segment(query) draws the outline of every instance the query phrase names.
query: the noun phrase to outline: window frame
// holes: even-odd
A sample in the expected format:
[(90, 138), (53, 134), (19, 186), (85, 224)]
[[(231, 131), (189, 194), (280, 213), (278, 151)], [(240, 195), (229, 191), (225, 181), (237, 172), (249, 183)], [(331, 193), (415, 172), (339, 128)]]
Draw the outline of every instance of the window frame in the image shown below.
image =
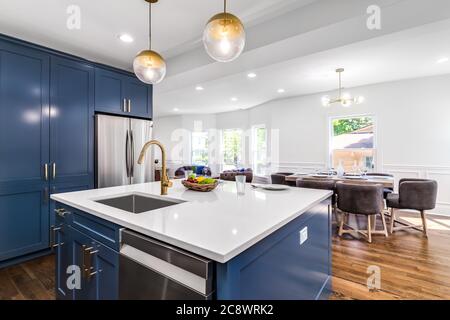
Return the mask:
[[(209, 151), (209, 132), (207, 131), (192, 131), (190, 137), (191, 141), (190, 142), (190, 163), (193, 165), (203, 165), (207, 166), (209, 163), (210, 158)], [(206, 138), (208, 145), (206, 149), (207, 155), (208, 158), (207, 163), (204, 164), (194, 163), (194, 156), (193, 158), (194, 152), (193, 143), (194, 137), (193, 139), (194, 134), (206, 134)]]
[(241, 141), (240, 156), (242, 162), (245, 154), (244, 146), (245, 144), (244, 138), (245, 140), (244, 130), (240, 128), (225, 128), (227, 129), (222, 129), (220, 132), (220, 154), (221, 170), (222, 170), (227, 166), (228, 166), (225, 162), (224, 142), (225, 132), (230, 131), (239, 131), (241, 136)]
[(265, 155), (266, 161), (265, 165), (267, 165), (268, 149), (268, 137), (267, 126), (264, 124), (256, 124), (251, 126), (251, 157), (251, 164), (252, 168), (256, 175), (257, 174), (264, 174), (260, 172), (258, 172), (258, 169), (256, 165), (257, 143), (257, 130), (260, 129), (265, 129)]
[[(327, 145), (328, 160), (327, 161), (329, 169), (333, 167), (333, 145), (332, 147), (334, 134), (333, 121), (336, 120), (347, 119), (368, 117), (372, 119), (374, 127), (373, 133), (374, 135), (373, 144), (373, 148), (370, 148), (375, 151), (373, 152), (374, 158), (374, 169), (373, 167), (374, 172), (379, 171), (379, 165), (378, 161), (379, 157), (378, 154), (379, 150), (378, 145), (378, 120), (375, 114), (369, 113), (365, 113), (361, 114), (355, 114), (332, 116), (328, 116), (328, 147)], [(350, 148), (344, 150), (353, 151), (369, 150), (366, 148)], [(345, 149), (335, 149), (338, 150), (343, 150)]]

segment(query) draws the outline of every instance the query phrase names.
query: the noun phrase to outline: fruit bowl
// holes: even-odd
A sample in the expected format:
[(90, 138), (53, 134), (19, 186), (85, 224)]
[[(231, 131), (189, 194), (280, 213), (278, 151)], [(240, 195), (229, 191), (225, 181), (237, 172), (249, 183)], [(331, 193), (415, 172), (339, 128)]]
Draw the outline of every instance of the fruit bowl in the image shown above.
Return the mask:
[[(218, 181), (214, 179), (209, 178), (209, 180), (200, 180), (194, 179), (182, 180), (182, 184), (188, 189), (195, 191), (204, 192), (209, 192), (213, 190), (217, 187), (218, 183)], [(211, 182), (212, 183), (207, 183), (207, 182)]]

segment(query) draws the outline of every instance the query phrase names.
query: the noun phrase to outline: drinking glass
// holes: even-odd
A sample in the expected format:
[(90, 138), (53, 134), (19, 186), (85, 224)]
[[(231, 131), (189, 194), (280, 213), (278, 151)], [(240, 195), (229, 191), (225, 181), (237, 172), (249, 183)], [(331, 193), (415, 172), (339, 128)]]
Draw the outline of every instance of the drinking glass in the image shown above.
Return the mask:
[(191, 170), (186, 170), (185, 173), (185, 178), (186, 180), (190, 177), (189, 176), (193, 174), (193, 171)]
[(244, 175), (239, 175), (235, 176), (237, 192), (238, 195), (243, 195), (245, 194), (246, 176)]

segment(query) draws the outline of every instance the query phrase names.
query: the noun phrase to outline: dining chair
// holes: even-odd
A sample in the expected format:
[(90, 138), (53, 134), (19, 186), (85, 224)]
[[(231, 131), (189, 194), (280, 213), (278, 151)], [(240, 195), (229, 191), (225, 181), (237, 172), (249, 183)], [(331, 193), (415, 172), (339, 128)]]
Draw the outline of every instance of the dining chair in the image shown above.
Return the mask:
[(287, 184), (286, 181), (286, 177), (294, 174), (295, 173), (282, 172), (278, 172), (280, 173), (275, 173), (271, 175), (271, 180), (272, 184), (276, 184), (283, 185)]
[(297, 179), (296, 182), (296, 186), (300, 188), (316, 189), (333, 191), (332, 202), (333, 208), (335, 208), (336, 202), (337, 204), (336, 197), (336, 182), (333, 180), (315, 180), (301, 179)]
[[(344, 216), (341, 219), (339, 229), (339, 237), (346, 233), (352, 234), (357, 233), (361, 234), (367, 238), (369, 243), (372, 243), (372, 234), (382, 234), (388, 237), (388, 233), (384, 214), (383, 213), (383, 185), (363, 185), (338, 182), (336, 183), (337, 201), (337, 210), (343, 213)], [(351, 214), (367, 216), (367, 230), (354, 229), (348, 225), (349, 215)], [(383, 226), (383, 230), (377, 231), (375, 226), (376, 224), (376, 218), (372, 229), (372, 221), (371, 217), (377, 215), (380, 214)], [(349, 229), (344, 229), (345, 226)]]
[[(377, 178), (375, 177), (381, 177), (394, 178), (394, 175), (386, 173), (368, 173), (367, 172), (366, 177), (370, 178), (371, 177)], [(385, 188), (384, 187), (383, 192), (384, 199), (387, 199), (387, 196), (392, 193), (394, 192), (393, 188)]]
[[(399, 194), (390, 194), (387, 198), (387, 206), (391, 209), (390, 232), (392, 233), (396, 231), (412, 228), (416, 230), (422, 231), (426, 238), (428, 234), (425, 210), (433, 210), (436, 206), (436, 202), (438, 187), (437, 181), (425, 179), (401, 179), (399, 182)], [(422, 225), (415, 225), (397, 221), (396, 218), (396, 210), (400, 209), (409, 210), (415, 210), (420, 212), (422, 221)], [(404, 225), (400, 227), (395, 227), (395, 221)]]

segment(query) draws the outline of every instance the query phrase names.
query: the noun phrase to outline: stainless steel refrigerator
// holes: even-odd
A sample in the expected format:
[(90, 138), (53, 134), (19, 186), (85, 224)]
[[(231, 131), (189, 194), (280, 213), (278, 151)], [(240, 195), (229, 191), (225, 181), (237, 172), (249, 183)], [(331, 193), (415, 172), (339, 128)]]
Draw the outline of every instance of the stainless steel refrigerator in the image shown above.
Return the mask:
[(152, 139), (152, 121), (128, 118), (117, 116), (102, 115), (98, 114), (95, 121), (96, 135), (96, 187), (101, 188), (133, 184), (148, 182), (152, 181), (153, 177), (151, 150), (149, 151), (145, 164), (141, 165), (137, 164), (139, 154), (144, 144), (148, 141)]

